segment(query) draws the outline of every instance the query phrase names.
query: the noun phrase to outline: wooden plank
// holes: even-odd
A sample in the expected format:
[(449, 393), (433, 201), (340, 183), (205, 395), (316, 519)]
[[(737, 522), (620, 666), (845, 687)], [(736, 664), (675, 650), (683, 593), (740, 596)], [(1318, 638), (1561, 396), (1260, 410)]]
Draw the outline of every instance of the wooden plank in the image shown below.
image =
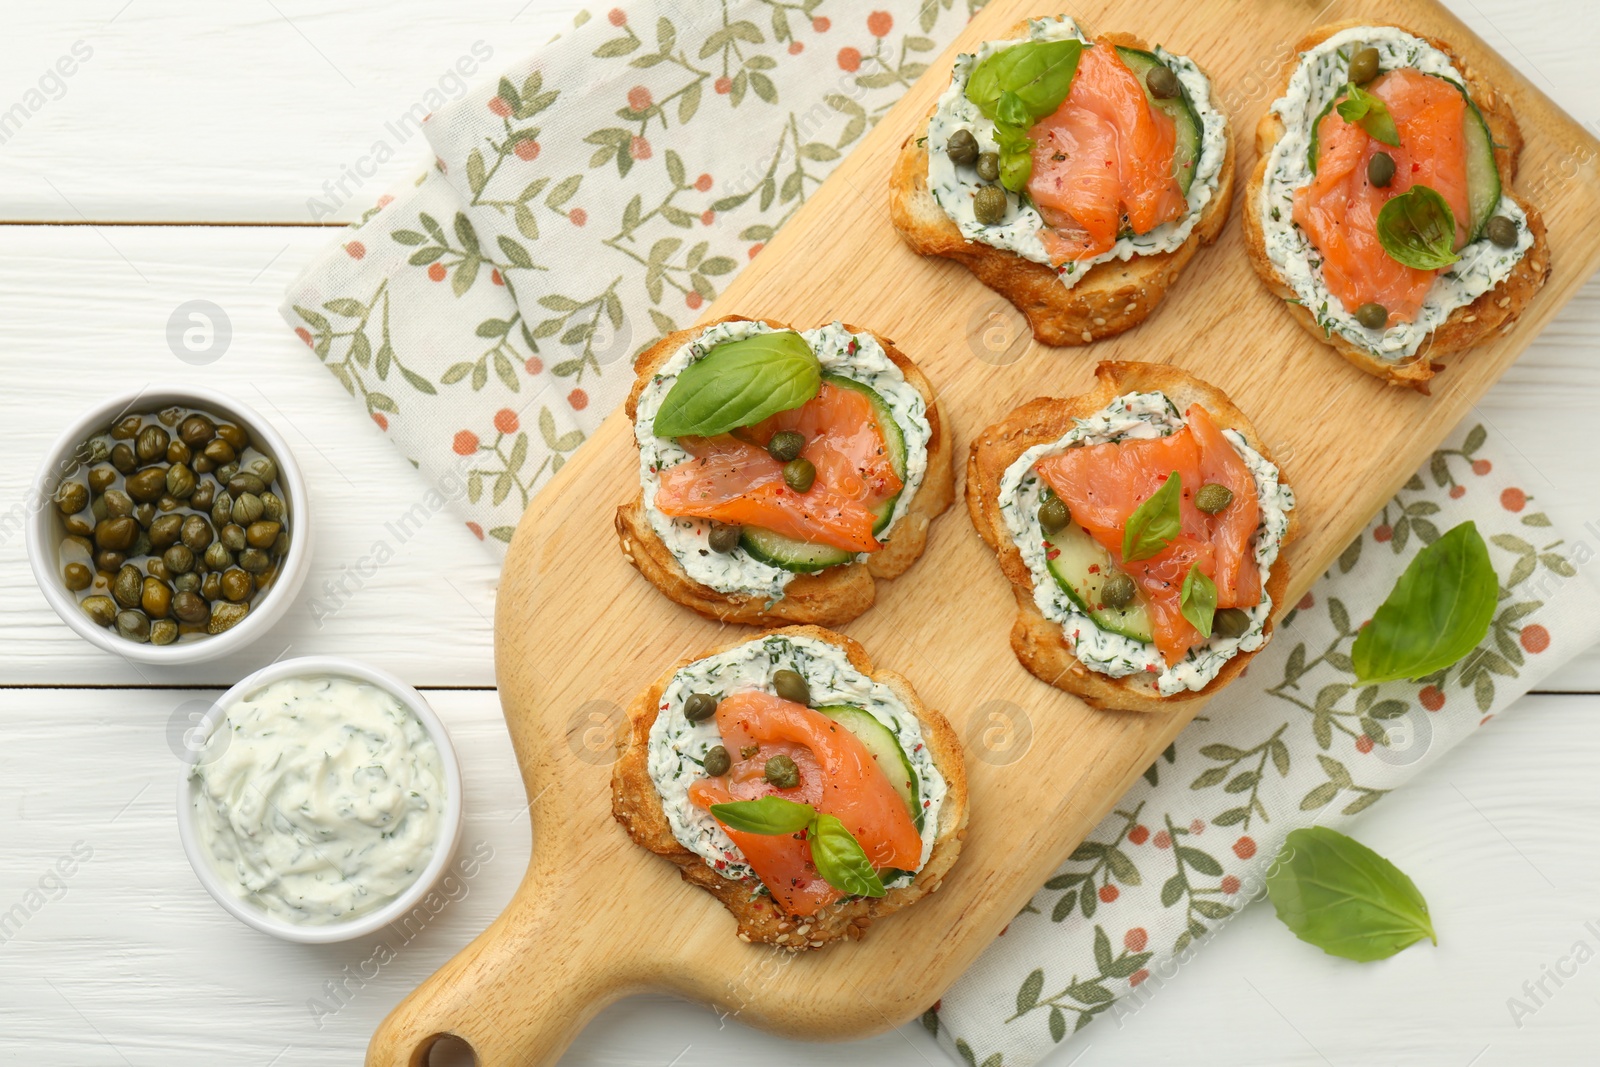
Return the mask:
[[(1022, 759), (1001, 768), (971, 751), (971, 825), (961, 862), (935, 897), (872, 930), (866, 941), (792, 958), (756, 983), (740, 982), (769, 952), (738, 943), (716, 902), (680, 887), (669, 866), (633, 847), (609, 820), (607, 770), (581, 755), (585, 709), (620, 708), (676, 655), (728, 638), (726, 629), (690, 616), (658, 596), (615, 555), (595, 552), (611, 525), (605, 507), (572, 509), (568, 500), (620, 502), (634, 494), (631, 434), (621, 415), (611, 418), (525, 515), (507, 563), (497, 618), (497, 671), (512, 737), (533, 804), (537, 846), (523, 890), (490, 929), (396, 1010), (369, 1047), (369, 1064), (401, 1064), (441, 1029), (464, 1034), (487, 1062), (552, 1062), (598, 1007), (624, 993), (657, 986), (712, 1003), (740, 1005), (744, 1019), (789, 1035), (840, 1037), (875, 1032), (917, 1014), (967, 966), (1187, 717), (1098, 713), (1028, 677), (1013, 661), (1006, 639), (1014, 609), (1007, 586), (959, 509), (936, 525), (921, 565), (881, 591), (878, 606), (848, 628), (882, 664), (906, 673), (970, 742), (985, 703), (1006, 700), (1031, 718), (1034, 745)], [(1513, 99), (1527, 140), (1522, 166), (1536, 178), (1581, 157), (1580, 181), (1540, 182), (1556, 275), (1513, 333), (1452, 363), (1431, 399), (1390, 388), (1349, 368), (1299, 330), (1247, 267), (1238, 222), (1175, 288), (1150, 323), (1089, 351), (1030, 349), (1003, 368), (981, 357), (993, 297), (958, 266), (914, 257), (887, 225), (884, 183), (894, 156), (948, 78), (948, 52), (707, 313), (755, 313), (804, 324), (842, 317), (892, 335), (935, 381), (959, 447), (1010, 406), (1041, 392), (1074, 393), (1087, 385), (1094, 359), (1140, 357), (1179, 364), (1223, 386), (1251, 416), (1299, 491), (1305, 535), (1291, 550), (1291, 604), (1580, 286), (1600, 257), (1600, 235), (1588, 224), (1600, 204), (1593, 140), (1441, 8), (1424, 0), (1379, 5), (1368, 1), (1315, 12), (1317, 22), (1365, 12), (1449, 39), (1486, 78)], [(1293, 0), (1262, 2), (1246, 8), (1215, 2), (1143, 6), (1143, 19), (1103, 2), (1081, 5), (1090, 26), (1130, 27), (1201, 59), (1233, 107), (1242, 174), (1255, 162), (1249, 135), (1271, 94), (1251, 78), (1257, 64), (1312, 27), (1314, 13)], [(970, 48), (1033, 10), (1021, 0), (998, 0), (985, 8), (959, 42)], [(605, 938), (585, 924), (593, 900), (611, 901)], [(660, 901), (672, 900), (675, 923), (663, 930)]]

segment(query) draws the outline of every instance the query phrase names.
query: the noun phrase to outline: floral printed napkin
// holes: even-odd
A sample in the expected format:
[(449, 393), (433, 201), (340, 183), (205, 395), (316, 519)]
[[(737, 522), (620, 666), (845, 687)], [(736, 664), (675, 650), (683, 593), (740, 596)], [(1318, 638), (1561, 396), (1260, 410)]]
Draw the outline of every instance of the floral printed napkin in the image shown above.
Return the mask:
[[(633, 353), (694, 319), (947, 44), (983, 0), (876, 0), (870, 9), (838, 0), (642, 0), (589, 17), (553, 45), (431, 117), (425, 127), (436, 158), (415, 181), (387, 196), (290, 286), (282, 311), (291, 327), (487, 546), (502, 553), (527, 502), (628, 392)], [(1578, 567), (1593, 556), (1586, 543), (1564, 540), (1521, 487), (1529, 478), (1475, 426), (1416, 475), (1293, 613), (1248, 673), (1183, 734), (924, 1021), (958, 1058), (977, 1067), (1019, 1067), (1036, 1061), (1102, 1013), (1128, 1013), (1259, 890), (1265, 866), (1290, 828), (1357, 815), (1600, 635)], [(1505, 589), (1489, 640), (1463, 662), (1418, 684), (1351, 689), (1350, 643), (1416, 549), (1470, 517), (1489, 540)]]

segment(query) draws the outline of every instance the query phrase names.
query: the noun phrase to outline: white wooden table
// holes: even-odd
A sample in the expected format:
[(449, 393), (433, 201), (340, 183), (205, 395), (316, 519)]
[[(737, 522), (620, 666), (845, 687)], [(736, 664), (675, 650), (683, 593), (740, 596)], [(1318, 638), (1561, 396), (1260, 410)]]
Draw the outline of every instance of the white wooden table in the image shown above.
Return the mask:
[[(522, 791), (493, 690), (490, 631), (497, 572), (470, 534), (442, 512), (320, 625), (304, 603), (244, 657), (156, 673), (94, 651), (59, 623), (33, 585), (17, 520), (28, 479), (57, 428), (97, 398), (147, 382), (175, 378), (229, 390), (264, 411), (291, 440), (317, 498), (316, 560), (303, 602), (368, 552), (383, 523), (412, 507), (424, 485), (284, 327), (274, 309), (292, 273), (332, 236), (307, 205), (479, 41), (494, 49), (491, 71), (570, 24), (572, 0), (387, 0), (85, 1), (71, 5), (6, 0), (0, 48), (0, 111), (21, 99), (64, 54), (83, 61), (0, 145), (0, 805), (0, 909), (44, 899), (0, 950), (0, 1061), (34, 1064), (345, 1064), (356, 1062), (375, 1023), (412, 987), (492, 919), (520, 880), (530, 845)], [(1600, 1027), (1600, 961), (1585, 964), (1518, 1028), (1505, 1003), (1582, 943), (1600, 952), (1593, 828), (1600, 823), (1600, 649), (1363, 819), (1361, 837), (1402, 864), (1428, 892), (1442, 944), (1375, 965), (1343, 964), (1293, 940), (1264, 908), (1249, 911), (1122, 1028), (1105, 1021), (1052, 1063), (1591, 1064)], [(193, 705), (283, 652), (351, 654), (421, 685), (453, 730), (467, 777), (468, 843), (487, 842), (494, 858), (390, 964), (373, 966), (371, 942), (315, 948), (278, 943), (229, 919), (196, 884), (179, 848), (172, 812), (178, 765), (170, 739)], [(1600, 401), (1600, 283), (1590, 283), (1480, 408), (1541, 472), (1540, 502), (1574, 526), (1600, 519), (1600, 476), (1592, 436)], [(782, 1062), (943, 1064), (943, 1054), (915, 1024), (859, 1044), (794, 1047), (670, 998), (637, 997), (610, 1008), (566, 1056), (573, 1065)], [(1579, 119), (1600, 129), (1600, 29), (1590, 0), (1449, 0), (1461, 16)], [(222, 306), (235, 332), (225, 357), (200, 369), (178, 362), (164, 341), (171, 309), (198, 297)], [(413, 141), (348, 196), (336, 219), (348, 220), (414, 167), (422, 148)], [(61, 887), (45, 874), (75, 848), (92, 854)]]

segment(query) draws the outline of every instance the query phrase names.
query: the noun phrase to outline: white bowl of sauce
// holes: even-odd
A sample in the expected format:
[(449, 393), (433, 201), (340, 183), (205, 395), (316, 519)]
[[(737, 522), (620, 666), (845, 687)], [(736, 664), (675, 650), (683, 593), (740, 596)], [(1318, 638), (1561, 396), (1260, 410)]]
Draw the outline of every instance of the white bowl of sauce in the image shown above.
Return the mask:
[(293, 942), (330, 943), (366, 936), (405, 916), (424, 899), (451, 860), (459, 840), (463, 814), (461, 778), (455, 753), (442, 722), (416, 691), (385, 672), (337, 657), (307, 657), (275, 663), (251, 675), (220, 696), (196, 729), (178, 790), (179, 831), (186, 855), (203, 885), (224, 909), (251, 927)]

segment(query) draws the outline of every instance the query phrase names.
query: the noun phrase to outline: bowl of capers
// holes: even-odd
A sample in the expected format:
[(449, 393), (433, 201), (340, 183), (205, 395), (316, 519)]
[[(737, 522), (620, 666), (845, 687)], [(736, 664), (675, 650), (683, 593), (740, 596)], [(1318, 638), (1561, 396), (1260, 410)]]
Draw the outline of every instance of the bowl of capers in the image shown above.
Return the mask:
[(102, 649), (142, 662), (184, 664), (220, 657), (243, 646), (283, 616), (309, 568), (307, 493), (301, 473), (283, 439), (251, 409), (223, 395), (198, 388), (149, 388), (103, 402), (64, 431), (41, 467), (30, 500), (28, 551), (38, 584), (54, 610), (76, 632)]

